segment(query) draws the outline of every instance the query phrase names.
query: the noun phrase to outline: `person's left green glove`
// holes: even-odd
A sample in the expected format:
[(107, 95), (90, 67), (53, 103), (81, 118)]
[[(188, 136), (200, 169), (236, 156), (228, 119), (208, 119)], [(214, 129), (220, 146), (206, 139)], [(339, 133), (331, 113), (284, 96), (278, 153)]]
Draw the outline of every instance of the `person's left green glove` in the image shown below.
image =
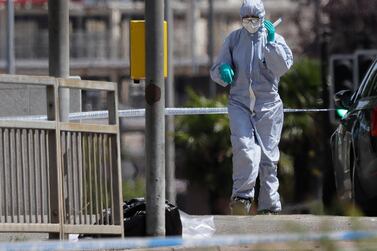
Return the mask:
[(234, 75), (234, 71), (233, 70), (229, 64), (222, 64), (219, 69), (221, 78), (225, 83), (230, 84), (232, 83)]
[(274, 42), (275, 40), (275, 28), (271, 21), (269, 20), (265, 20), (264, 23), (264, 27), (266, 28), (267, 32), (267, 38), (268, 42)]

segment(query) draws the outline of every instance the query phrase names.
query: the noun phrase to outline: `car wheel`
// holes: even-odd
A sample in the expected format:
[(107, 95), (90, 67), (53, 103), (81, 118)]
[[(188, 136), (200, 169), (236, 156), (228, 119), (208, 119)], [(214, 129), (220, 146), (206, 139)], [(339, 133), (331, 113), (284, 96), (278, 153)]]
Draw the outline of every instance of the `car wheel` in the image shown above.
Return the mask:
[(361, 186), (361, 184), (355, 168), (355, 166), (354, 165), (353, 174), (353, 196), (354, 206), (358, 209), (365, 213), (365, 209), (366, 204), (365, 199), (365, 194)]
[(366, 194), (361, 185), (361, 184), (356, 166), (356, 162), (354, 159), (353, 168), (353, 195), (354, 205), (364, 213), (364, 215), (369, 216), (375, 216), (377, 215), (377, 211), (376, 207), (377, 203), (377, 199), (368, 199)]

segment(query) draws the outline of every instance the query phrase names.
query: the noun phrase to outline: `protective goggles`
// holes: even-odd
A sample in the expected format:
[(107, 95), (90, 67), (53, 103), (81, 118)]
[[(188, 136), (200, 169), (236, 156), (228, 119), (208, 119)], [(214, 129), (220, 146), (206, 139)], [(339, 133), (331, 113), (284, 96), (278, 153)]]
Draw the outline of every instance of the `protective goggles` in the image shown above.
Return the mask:
[(242, 18), (242, 23), (245, 24), (259, 25), (261, 23), (261, 19), (258, 17), (246, 17)]

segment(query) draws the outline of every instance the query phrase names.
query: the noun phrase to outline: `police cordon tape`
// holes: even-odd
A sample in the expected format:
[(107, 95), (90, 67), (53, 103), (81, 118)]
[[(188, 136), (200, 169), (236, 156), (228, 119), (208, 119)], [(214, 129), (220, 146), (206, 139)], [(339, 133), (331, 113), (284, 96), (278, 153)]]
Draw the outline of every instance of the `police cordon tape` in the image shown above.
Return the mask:
[[(198, 115), (221, 114), (227, 114), (229, 110), (225, 107), (216, 107), (206, 108), (200, 107), (202, 108), (165, 108), (165, 115), (169, 116), (188, 115)], [(71, 113), (69, 115), (69, 120), (76, 120), (99, 119), (103, 119), (108, 118), (108, 111), (91, 111), (87, 112)], [(136, 117), (145, 117), (145, 109), (128, 109), (126, 110), (118, 110), (119, 117), (129, 117), (127, 118)], [(47, 115), (31, 115), (29, 116), (14, 116), (0, 117), (0, 120), (47, 120)], [(283, 113), (323, 112), (334, 111), (336, 109), (293, 109), (285, 108)]]
[(342, 232), (314, 233), (297, 233), (275, 234), (234, 235), (230, 235), (207, 237), (202, 239), (194, 238), (168, 237), (137, 238), (123, 239), (98, 239), (71, 241), (51, 241), (0, 243), (0, 250), (87, 250), (120, 249), (156, 248), (168, 247), (191, 248), (198, 248), (222, 246), (233, 246), (259, 244), (281, 243), (294, 242), (323, 241), (355, 241), (377, 239), (377, 232), (361, 231), (344, 231)]

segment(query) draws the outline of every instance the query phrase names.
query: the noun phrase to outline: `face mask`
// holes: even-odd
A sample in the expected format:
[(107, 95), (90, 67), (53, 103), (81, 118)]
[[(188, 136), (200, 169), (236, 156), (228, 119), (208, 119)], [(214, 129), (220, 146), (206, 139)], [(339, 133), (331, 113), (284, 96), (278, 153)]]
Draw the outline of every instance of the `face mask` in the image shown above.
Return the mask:
[(262, 22), (262, 20), (261, 19), (252, 17), (253, 18), (243, 18), (242, 20), (242, 24), (245, 29), (250, 33), (254, 33), (258, 31), (261, 26)]

